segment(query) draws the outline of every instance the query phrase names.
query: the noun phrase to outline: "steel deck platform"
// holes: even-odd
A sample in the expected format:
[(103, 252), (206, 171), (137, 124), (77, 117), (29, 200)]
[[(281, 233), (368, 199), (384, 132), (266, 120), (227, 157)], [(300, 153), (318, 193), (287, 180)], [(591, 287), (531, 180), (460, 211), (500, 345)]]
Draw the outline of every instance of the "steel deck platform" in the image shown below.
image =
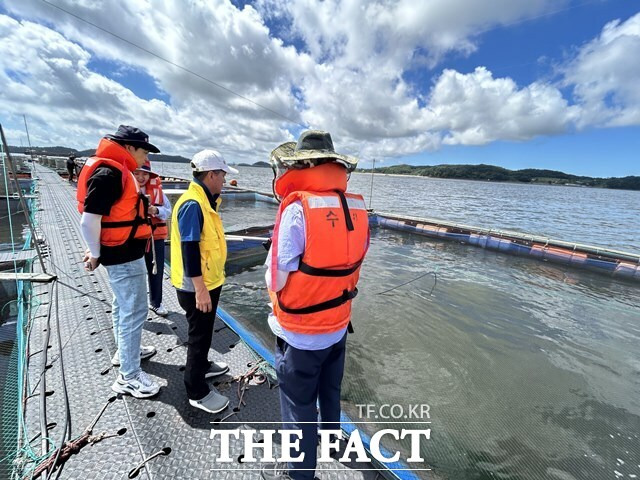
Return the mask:
[[(183, 372), (186, 355), (187, 324), (169, 280), (165, 277), (163, 302), (171, 313), (164, 319), (150, 312), (143, 331), (143, 344), (156, 346), (157, 354), (143, 363), (143, 369), (162, 385), (161, 392), (153, 399), (141, 400), (120, 396), (110, 403), (96, 424), (93, 433), (121, 434), (85, 447), (67, 460), (59, 477), (65, 479), (103, 479), (128, 478), (129, 472), (162, 448), (171, 448), (170, 454), (156, 457), (144, 465), (136, 477), (142, 479), (259, 479), (258, 464), (241, 463), (242, 442), (232, 441), (233, 463), (217, 464), (213, 461), (220, 449), (219, 441), (210, 440), (211, 424), (233, 414), (215, 427), (233, 429), (242, 426), (258, 429), (266, 426), (253, 422), (280, 421), (278, 388), (268, 382), (258, 385), (252, 383), (244, 395), (246, 406), (240, 406), (234, 377), (245, 373), (257, 357), (218, 317), (209, 358), (226, 361), (230, 366), (229, 374), (219, 378), (221, 392), (231, 398), (230, 406), (221, 414), (212, 415), (189, 406), (183, 386)], [(33, 294), (40, 303), (32, 312), (34, 321), (30, 337), (29, 389), (33, 395), (26, 401), (26, 423), (29, 435), (36, 436), (40, 431), (40, 376), (46, 381), (46, 421), (57, 425), (48, 430), (48, 437), (59, 446), (65, 415), (61, 368), (63, 362), (70, 406), (72, 438), (79, 436), (114, 394), (110, 389), (118, 370), (111, 367), (110, 359), (115, 350), (111, 326), (111, 293), (104, 267), (92, 273), (85, 272), (81, 261), (84, 248), (75, 201), (75, 189), (52, 170), (38, 165), (37, 222), (38, 237), (46, 239), (46, 272), (57, 276), (58, 302), (53, 284), (33, 284)], [(328, 467), (334, 470), (318, 472), (317, 477), (323, 479), (373, 479), (380, 477), (380, 472), (356, 470), (352, 468), (375, 468), (370, 464), (355, 466), (334, 462)], [(62, 358), (58, 346), (56, 312), (59, 319)], [(39, 437), (32, 444), (35, 450), (41, 444)], [(38, 262), (33, 262), (37, 272), (41, 271)], [(43, 346), (48, 334), (48, 347)], [(213, 468), (229, 468), (214, 472)], [(280, 428), (276, 422), (271, 428)]]

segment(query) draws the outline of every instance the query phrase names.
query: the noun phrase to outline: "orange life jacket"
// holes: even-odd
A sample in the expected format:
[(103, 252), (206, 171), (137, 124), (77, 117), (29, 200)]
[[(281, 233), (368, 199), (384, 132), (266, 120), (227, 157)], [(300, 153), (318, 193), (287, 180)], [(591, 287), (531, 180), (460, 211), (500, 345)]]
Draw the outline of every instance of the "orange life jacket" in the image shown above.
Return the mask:
[[(161, 178), (159, 177), (150, 177), (149, 180), (145, 186), (146, 194), (149, 196), (151, 205), (158, 206), (162, 206), (164, 198), (163, 195)], [(162, 239), (166, 239), (168, 235), (168, 232), (166, 220), (162, 220), (152, 216), (151, 221), (154, 240)]]
[(112, 205), (109, 216), (102, 216), (100, 240), (101, 245), (110, 246), (119, 246), (131, 239), (149, 239), (151, 232), (151, 227), (147, 217), (148, 203), (145, 196), (141, 193), (137, 182), (131, 172), (137, 168), (136, 160), (119, 144), (103, 137), (94, 156), (87, 160), (79, 176), (77, 190), (77, 206), (80, 213), (84, 212), (84, 203), (87, 193), (87, 183), (97, 168), (101, 166), (110, 166), (120, 171), (122, 178), (122, 196)]
[[(274, 228), (271, 258), (272, 285), (275, 285), (275, 273), (277, 268), (278, 240), (281, 212), (294, 201), (301, 201), (305, 220), (305, 250), (300, 262), (298, 270), (289, 274), (285, 287), (278, 292), (269, 291), (274, 313), (282, 327), (293, 332), (308, 334), (330, 333), (345, 328), (350, 322), (352, 300), (357, 294), (356, 284), (359, 278), (360, 267), (369, 245), (369, 231), (368, 216), (363, 196), (345, 193), (347, 177), (345, 168), (335, 162), (301, 170), (292, 170), (284, 174), (285, 181), (279, 185), (277, 180), (275, 189), (277, 193), (289, 192), (281, 203)], [(304, 186), (306, 190), (298, 190), (295, 185)]]

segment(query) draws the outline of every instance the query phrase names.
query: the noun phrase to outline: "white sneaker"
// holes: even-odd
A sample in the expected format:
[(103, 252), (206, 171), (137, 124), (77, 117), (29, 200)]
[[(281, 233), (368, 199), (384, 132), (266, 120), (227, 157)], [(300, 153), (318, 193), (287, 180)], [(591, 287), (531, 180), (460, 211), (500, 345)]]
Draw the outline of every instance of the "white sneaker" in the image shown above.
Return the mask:
[(157, 307), (150, 306), (149, 309), (151, 310), (159, 316), (164, 317), (166, 317), (169, 313), (169, 311), (161, 304)]
[[(151, 346), (141, 346), (140, 353), (140, 359), (143, 360), (147, 359), (154, 355), (156, 351), (155, 347)], [(111, 364), (114, 366), (120, 366), (119, 350), (117, 349), (111, 360)]]
[(160, 388), (158, 384), (152, 380), (150, 376), (143, 371), (141, 371), (137, 376), (127, 380), (120, 373), (111, 388), (114, 392), (122, 394), (129, 394), (136, 398), (147, 398), (155, 395), (159, 392)]

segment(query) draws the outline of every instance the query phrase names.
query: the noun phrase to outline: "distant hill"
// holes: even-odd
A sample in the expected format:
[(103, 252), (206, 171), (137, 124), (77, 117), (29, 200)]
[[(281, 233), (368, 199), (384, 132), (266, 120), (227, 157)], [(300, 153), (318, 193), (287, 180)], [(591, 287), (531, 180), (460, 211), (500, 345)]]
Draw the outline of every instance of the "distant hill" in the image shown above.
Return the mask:
[(252, 164), (246, 163), (239, 163), (238, 166), (258, 167), (265, 168), (270, 168), (270, 164), (267, 162), (261, 161), (259, 161)]
[[(74, 153), (79, 156), (78, 150), (71, 148), (59, 146), (52, 146), (50, 147), (33, 147), (32, 149), (34, 154), (40, 155), (63, 156), (67, 156), (72, 153)], [(10, 153), (29, 154), (30, 152), (29, 147), (20, 146), (9, 146)]]
[[(149, 154), (149, 159), (152, 163), (155, 161), (161, 162), (176, 163), (190, 163), (190, 159), (180, 156), (176, 155), (154, 154)], [(78, 152), (79, 156), (87, 157), (91, 156), (95, 154), (95, 148), (90, 150), (85, 150)]]
[[(406, 175), (414, 175), (440, 178), (461, 179), (485, 181), (532, 183), (539, 184), (564, 185), (634, 190), (640, 190), (640, 176), (631, 176), (616, 178), (601, 178), (571, 175), (560, 171), (541, 169), (533, 169), (511, 170), (504, 168), (485, 164), (473, 165), (451, 165), (415, 166), (402, 164), (386, 167), (375, 168), (374, 173)], [(358, 169), (359, 172), (371, 172), (371, 169)]]
[(150, 161), (157, 161), (175, 163), (190, 163), (191, 161), (190, 159), (177, 155), (152, 154), (150, 154), (149, 157)]
[[(406, 175), (415, 175), (439, 178), (462, 179), (483, 181), (512, 182), (590, 187), (632, 190), (640, 190), (640, 176), (602, 178), (572, 175), (559, 171), (543, 169), (531, 169), (511, 170), (501, 167), (483, 164), (475, 165), (450, 165), (416, 166), (403, 164), (386, 167), (375, 168), (375, 173)], [(34, 153), (61, 156), (68, 156), (71, 152), (80, 157), (93, 155), (96, 151), (92, 149), (79, 151), (72, 148), (60, 146), (33, 147)], [(151, 154), (149, 159), (157, 161), (179, 163), (189, 163), (190, 159), (180, 156), (157, 154)], [(253, 164), (242, 163), (238, 166), (247, 166), (269, 168), (270, 163), (262, 161), (258, 161)], [(8, 146), (11, 153), (25, 153), (29, 147)], [(371, 169), (358, 169), (357, 172), (371, 172)]]
[[(88, 157), (95, 154), (95, 149), (79, 150), (81, 151), (68, 147), (56, 146), (48, 147), (33, 147), (32, 149), (34, 154), (38, 155), (67, 156), (72, 153), (79, 157)], [(190, 159), (180, 156), (174, 155), (154, 154), (150, 154), (149, 158), (152, 162), (157, 161), (177, 163), (189, 163)], [(29, 147), (8, 146), (11, 153), (29, 153)]]

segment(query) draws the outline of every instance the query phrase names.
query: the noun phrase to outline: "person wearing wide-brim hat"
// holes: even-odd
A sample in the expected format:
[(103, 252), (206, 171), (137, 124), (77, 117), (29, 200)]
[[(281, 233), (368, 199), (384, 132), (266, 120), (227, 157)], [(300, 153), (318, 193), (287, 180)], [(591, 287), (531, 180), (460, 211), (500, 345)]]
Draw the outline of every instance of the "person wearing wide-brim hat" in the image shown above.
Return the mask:
[(147, 195), (150, 204), (148, 210), (152, 224), (152, 230), (153, 248), (149, 248), (145, 253), (145, 260), (147, 271), (149, 291), (149, 309), (160, 316), (167, 316), (169, 312), (162, 303), (162, 286), (165, 257), (165, 241), (168, 235), (167, 223), (172, 211), (171, 204), (167, 196), (163, 193), (161, 177), (151, 169), (151, 164), (148, 160), (133, 173), (143, 194)]
[(266, 265), (267, 271), (265, 277), (272, 305), (268, 323), (276, 338), (275, 357), (279, 387), (283, 428), (302, 430), (298, 452), (288, 452), (291, 457), (304, 452), (304, 461), (280, 465), (269, 465), (261, 470), (262, 478), (268, 480), (312, 480), (316, 466), (318, 404), (323, 429), (340, 429), (340, 395), (345, 359), (347, 331), (350, 325), (352, 300), (356, 295), (360, 268), (369, 244), (368, 217), (363, 197), (346, 192), (349, 173), (355, 169), (358, 161), (353, 157), (335, 152), (331, 136), (328, 132), (314, 130), (303, 132), (297, 142), (285, 142), (272, 152), (270, 162), (274, 172), (273, 190), (280, 203)]

